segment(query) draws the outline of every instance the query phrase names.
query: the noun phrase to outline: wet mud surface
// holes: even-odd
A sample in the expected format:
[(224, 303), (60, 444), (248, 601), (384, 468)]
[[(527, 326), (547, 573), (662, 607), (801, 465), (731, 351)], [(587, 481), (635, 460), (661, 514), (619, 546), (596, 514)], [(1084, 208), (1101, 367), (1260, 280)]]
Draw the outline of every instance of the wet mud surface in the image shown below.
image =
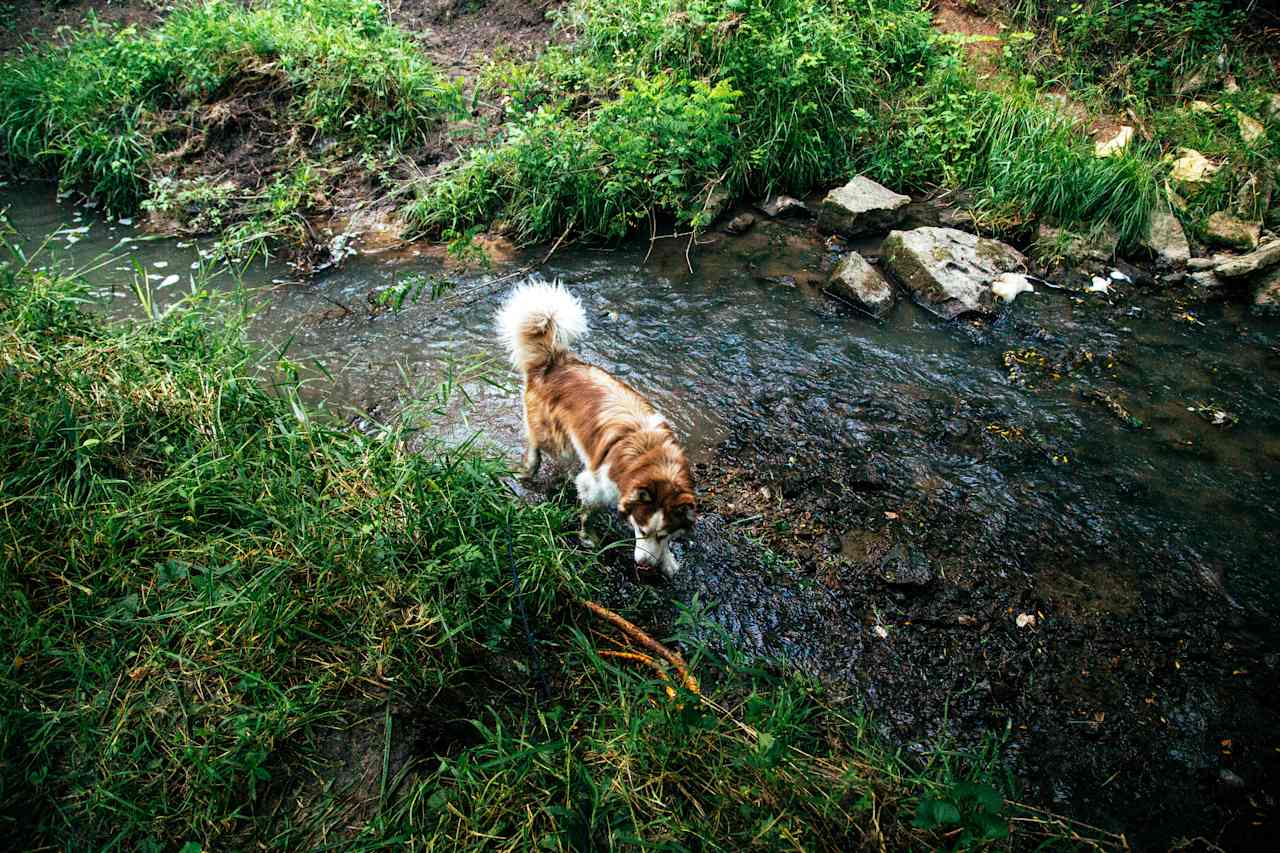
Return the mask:
[[(1005, 749), (1026, 801), (1126, 835), (1139, 848), (1164, 848), (1197, 836), (1228, 849), (1259, 846), (1276, 826), (1280, 749), (1280, 568), (1280, 322), (1249, 317), (1242, 302), (1195, 303), (1181, 289), (1117, 285), (1110, 297), (1037, 287), (989, 323), (938, 322), (905, 300), (883, 324), (819, 293), (841, 246), (822, 240), (805, 219), (760, 220), (742, 236), (708, 233), (696, 247), (672, 238), (606, 251), (559, 251), (538, 271), (561, 279), (583, 299), (593, 328), (581, 354), (644, 389), (687, 440), (704, 511), (696, 535), (679, 550), (684, 572), (670, 585), (635, 579), (623, 547), (604, 553), (599, 570), (608, 603), (660, 634), (675, 634), (683, 608), (696, 609), (710, 620), (707, 639), (766, 665), (800, 669), (867, 707), (894, 742), (921, 751), (945, 734), (967, 745), (1007, 733)], [(303, 284), (272, 284), (273, 270), (256, 270), (247, 282), (260, 306), (250, 332), (313, 376), (309, 394), (360, 423), (390, 416), (410, 400), (434, 410), (432, 431), (450, 441), (479, 441), (515, 458), (520, 446), (515, 384), (490, 333), (493, 312), (512, 283), (511, 268), (452, 274), (427, 250), (358, 259)], [(30, 244), (53, 232), (58, 253), (82, 267), (134, 231), (52, 202), (51, 191), (6, 190), (0, 204)], [(158, 240), (124, 247), (160, 285), (201, 251)], [(448, 280), (447, 297), (406, 300), (397, 310), (362, 308), (414, 276)], [(130, 316), (130, 265), (106, 262), (95, 277), (112, 314)], [(573, 494), (544, 480), (532, 498), (571, 501)], [(189, 287), (185, 278), (159, 297), (169, 301)]]

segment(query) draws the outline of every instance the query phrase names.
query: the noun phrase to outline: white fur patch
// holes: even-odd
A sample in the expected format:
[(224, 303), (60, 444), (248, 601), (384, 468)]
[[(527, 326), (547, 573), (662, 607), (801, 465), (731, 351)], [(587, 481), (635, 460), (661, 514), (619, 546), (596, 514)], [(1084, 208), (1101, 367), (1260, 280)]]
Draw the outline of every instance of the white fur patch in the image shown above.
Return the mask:
[(655, 413), (649, 416), (646, 425), (649, 429), (658, 429), (668, 424), (666, 417), (661, 414), (662, 413)]
[(604, 507), (609, 508), (616, 507), (620, 498), (618, 486), (612, 479), (609, 472), (609, 465), (605, 464), (595, 471), (585, 468), (574, 478), (580, 502), (585, 507)]

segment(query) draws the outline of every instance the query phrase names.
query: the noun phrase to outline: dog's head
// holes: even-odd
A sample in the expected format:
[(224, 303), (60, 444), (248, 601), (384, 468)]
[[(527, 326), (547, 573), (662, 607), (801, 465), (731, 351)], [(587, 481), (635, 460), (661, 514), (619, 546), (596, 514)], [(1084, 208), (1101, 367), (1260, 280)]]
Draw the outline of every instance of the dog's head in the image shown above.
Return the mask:
[(668, 575), (673, 575), (678, 566), (669, 548), (671, 541), (689, 532), (694, 525), (696, 514), (695, 499), (690, 487), (671, 479), (660, 477), (646, 480), (626, 492), (620, 502), (619, 509), (628, 519), (634, 529), (636, 538), (634, 559), (639, 566), (662, 569)]

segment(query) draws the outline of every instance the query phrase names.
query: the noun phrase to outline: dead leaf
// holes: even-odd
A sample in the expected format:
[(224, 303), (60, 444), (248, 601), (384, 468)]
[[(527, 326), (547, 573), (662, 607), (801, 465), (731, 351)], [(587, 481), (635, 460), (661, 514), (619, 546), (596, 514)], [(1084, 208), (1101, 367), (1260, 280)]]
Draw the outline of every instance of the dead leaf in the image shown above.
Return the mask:
[(884, 516), (886, 519), (895, 520), (899, 518), (897, 512), (885, 511)]

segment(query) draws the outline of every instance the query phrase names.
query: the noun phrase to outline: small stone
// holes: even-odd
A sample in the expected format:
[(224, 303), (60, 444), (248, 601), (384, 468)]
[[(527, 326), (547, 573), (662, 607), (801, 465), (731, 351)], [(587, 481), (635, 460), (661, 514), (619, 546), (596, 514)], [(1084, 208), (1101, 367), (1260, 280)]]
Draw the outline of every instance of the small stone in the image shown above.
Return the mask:
[(1272, 93), (1269, 98), (1265, 108), (1265, 114), (1270, 119), (1280, 119), (1280, 93)]
[(1244, 779), (1234, 772), (1226, 768), (1222, 768), (1219, 772), (1218, 781), (1224, 788), (1235, 791), (1241, 791), (1246, 787), (1246, 783)]
[(1235, 113), (1237, 125), (1242, 139), (1248, 144), (1253, 144), (1261, 138), (1265, 137), (1265, 128), (1260, 122), (1237, 109)]
[(891, 284), (857, 252), (851, 252), (840, 260), (827, 283), (826, 290), (869, 312), (875, 319), (882, 319), (890, 313), (896, 303), (896, 292)]
[(1254, 251), (1248, 254), (1234, 257), (1229, 257), (1224, 260), (1215, 257), (1215, 271), (1218, 276), (1227, 279), (1245, 278), (1274, 267), (1280, 265), (1280, 238), (1263, 244)]
[(1116, 269), (1114, 269), (1108, 274), (1113, 281), (1127, 283), (1132, 283), (1132, 278), (1125, 273)]
[(168, 261), (160, 260), (152, 262), (155, 268), (161, 269), (165, 268), (169, 265)]
[(1169, 207), (1160, 203), (1152, 213), (1143, 244), (1155, 257), (1157, 266), (1164, 269), (1176, 269), (1190, 261), (1190, 247), (1185, 232), (1176, 216)]
[(1179, 152), (1179, 156), (1172, 164), (1170, 176), (1173, 180), (1188, 186), (1194, 186), (1205, 182), (1215, 173), (1219, 170), (1220, 166), (1207, 159), (1198, 151), (1188, 148), (1181, 148)]
[(1205, 237), (1209, 242), (1236, 249), (1249, 250), (1257, 246), (1260, 234), (1260, 223), (1244, 221), (1225, 211), (1218, 211), (1209, 217), (1205, 226)]
[(1086, 288), (1086, 292), (1109, 294), (1112, 283), (1107, 279), (1097, 276), (1092, 276), (1090, 287)]
[(1018, 628), (1034, 627), (1036, 624), (1036, 615), (1029, 613), (1021, 613), (1015, 618), (1015, 623)]
[(1280, 268), (1272, 271), (1261, 279), (1258, 283), (1255, 290), (1251, 310), (1255, 315), (1264, 316), (1280, 315)]
[(129, 226), (133, 225), (134, 220), (131, 218), (120, 218), (117, 223), (124, 226)]
[(839, 233), (847, 237), (854, 237), (886, 231), (896, 226), (904, 215), (904, 209), (910, 202), (910, 197), (892, 191), (873, 181), (862, 176), (857, 176), (843, 186), (830, 191), (822, 202), (818, 220), (819, 227), (822, 231)]
[(779, 194), (770, 197), (764, 201), (756, 204), (757, 208), (771, 219), (791, 214), (809, 214), (809, 209), (803, 201), (787, 195)]
[(755, 216), (747, 211), (736, 216), (726, 225), (724, 230), (729, 234), (736, 235), (744, 233), (748, 230), (755, 224), (756, 220)]
[(1134, 127), (1125, 125), (1121, 127), (1114, 137), (1108, 140), (1095, 143), (1095, 157), (1106, 158), (1122, 153), (1129, 145), (1134, 135)]
[(881, 625), (878, 624), (873, 627), (873, 634), (880, 639), (887, 639), (889, 635), (888, 631)]
[(163, 288), (172, 286), (180, 281), (180, 276), (175, 274), (171, 274), (162, 280), (159, 286)]

